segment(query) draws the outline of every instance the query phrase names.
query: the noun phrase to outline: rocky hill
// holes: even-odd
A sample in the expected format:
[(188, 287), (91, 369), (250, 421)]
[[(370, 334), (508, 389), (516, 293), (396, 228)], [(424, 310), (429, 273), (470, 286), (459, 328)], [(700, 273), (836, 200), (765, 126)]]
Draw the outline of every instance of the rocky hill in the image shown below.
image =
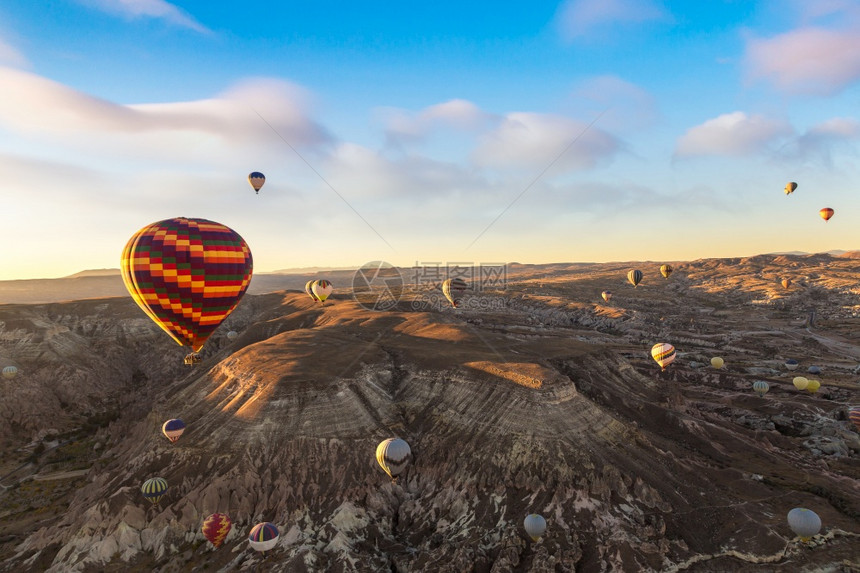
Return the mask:
[[(521, 266), (509, 271), (507, 285), (470, 292), (458, 311), (445, 306), (434, 286), (408, 287), (395, 308), (371, 312), (342, 289), (323, 307), (297, 291), (247, 296), (207, 345), (201, 366), (183, 367), (182, 352), (128, 298), (0, 307), (0, 361), (19, 367), (18, 377), (0, 382), (0, 571), (530, 571), (853, 571), (860, 568), (860, 435), (846, 419), (848, 405), (860, 401), (855, 368), (860, 357), (857, 278), (849, 257), (770, 255), (679, 264), (669, 281), (659, 276), (656, 263)], [(396, 484), (375, 464), (374, 451), (381, 439), (399, 435), (411, 445), (415, 460)], [(797, 505), (813, 509), (824, 521), (823, 534), (802, 545), (787, 527), (785, 515)], [(797, 392), (782, 364), (789, 357), (823, 368), (819, 393)], [(217, 550), (204, 541), (199, 527), (206, 514), (227, 512), (235, 524), (224, 545)], [(247, 532), (259, 521), (272, 521), (282, 532), (277, 547), (263, 556), (248, 547)], [(156, 507), (143, 500), (139, 485), (153, 475), (167, 479), (171, 489)], [(657, 341), (673, 342), (680, 356), (663, 374), (650, 358), (649, 349)], [(547, 518), (547, 533), (535, 544), (522, 531), (524, 516), (535, 511)], [(161, 423), (180, 416), (189, 427), (175, 445), (160, 435)], [(623, 278), (633, 264), (646, 276), (636, 289)], [(763, 399), (751, 392), (751, 382), (768, 380), (771, 390)], [(717, 354), (727, 361), (720, 371), (704, 365)], [(787, 290), (778, 281), (788, 272), (796, 284)], [(598, 298), (608, 288), (615, 294), (608, 305)], [(239, 331), (237, 340), (227, 341), (226, 330)]]

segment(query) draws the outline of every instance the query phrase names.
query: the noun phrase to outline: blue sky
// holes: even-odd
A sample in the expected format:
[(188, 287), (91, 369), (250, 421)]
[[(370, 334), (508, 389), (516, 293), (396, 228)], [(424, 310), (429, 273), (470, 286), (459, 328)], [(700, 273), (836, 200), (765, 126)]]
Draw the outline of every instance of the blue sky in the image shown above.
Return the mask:
[[(0, 224), (4, 236), (3, 279), (64, 276), (86, 268), (116, 267), (125, 240), (146, 223), (179, 215), (212, 219), (231, 226), (251, 244), (257, 271), (309, 266), (348, 266), (381, 259), (397, 264), (646, 260), (666, 261), (798, 250), (858, 249), (860, 117), (860, 1), (727, 1), (579, 0), (528, 3), (374, 3), (168, 2), (164, 0), (59, 0), (47, 4), (9, 0), (0, 5)], [(244, 178), (253, 170), (265, 172), (268, 182), (256, 197)], [(827, 205), (837, 212), (826, 225), (816, 213)], [(781, 190), (791, 179), (800, 185), (789, 198)]]

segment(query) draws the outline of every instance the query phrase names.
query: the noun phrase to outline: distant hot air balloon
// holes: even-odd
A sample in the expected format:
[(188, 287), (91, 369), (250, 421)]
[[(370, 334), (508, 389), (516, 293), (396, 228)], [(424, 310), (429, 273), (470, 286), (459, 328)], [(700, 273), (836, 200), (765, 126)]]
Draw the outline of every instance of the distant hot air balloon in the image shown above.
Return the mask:
[(238, 334), (235, 330), (231, 330), (227, 333), (226, 337), (227, 335), (228, 340), (234, 340), (238, 338)]
[(277, 528), (274, 524), (267, 522), (256, 524), (249, 534), (249, 543), (253, 549), (260, 552), (264, 552), (274, 548), (279, 539), (279, 532)]
[(785, 278), (787, 279), (782, 279), (781, 283), (784, 288), (787, 289), (791, 286), (792, 282), (791, 279)]
[(710, 361), (712, 367), (716, 369), (720, 369), (723, 367), (724, 363), (724, 359), (720, 357), (713, 357)]
[(769, 385), (766, 381), (758, 380), (753, 383), (752, 387), (755, 392), (762, 398), (769, 390)]
[(793, 384), (797, 390), (803, 390), (807, 387), (809, 382), (807, 378), (800, 376), (793, 378)]
[(380, 443), (376, 450), (376, 457), (377, 461), (384, 471), (395, 481), (412, 459), (411, 449), (407, 442), (399, 438), (390, 438)]
[(787, 370), (792, 371), (796, 370), (797, 369), (799, 364), (797, 360), (791, 359), (787, 359), (784, 364)]
[(163, 424), (162, 431), (167, 438), (172, 442), (175, 443), (184, 432), (186, 427), (185, 423), (180, 419), (170, 419)]
[(817, 375), (821, 373), (821, 371), (820, 367), (813, 365), (808, 368), (808, 373), (812, 374)]
[(524, 528), (526, 532), (533, 541), (537, 542), (546, 531), (546, 522), (545, 518), (538, 514), (529, 514), (524, 521)]
[(819, 214), (822, 219), (826, 222), (833, 216), (835, 212), (834, 209), (827, 207), (829, 208), (824, 208), (819, 211)]
[(226, 514), (214, 513), (206, 518), (203, 523), (201, 529), (204, 536), (216, 548), (220, 547), (231, 529), (232, 523), (230, 519)]
[(121, 273), (125, 284), (132, 297), (141, 309), (179, 344), (190, 348), (193, 353), (186, 357), (186, 363), (195, 363), (198, 352), (217, 327), (234, 309), (246, 291), (252, 276), (252, 256), (247, 244), (235, 231), (221, 224), (203, 219), (192, 219), (180, 217), (150, 224), (134, 234), (125, 247), (121, 261)]
[(166, 480), (160, 477), (147, 479), (141, 487), (141, 491), (144, 497), (154, 505), (158, 503), (165, 495), (168, 489), (168, 485)]
[(850, 421), (854, 424), (858, 431), (860, 431), (860, 406), (853, 406), (849, 408), (849, 412), (848, 416)]
[(313, 282), (311, 289), (314, 295), (320, 303), (324, 303), (333, 291), (333, 284), (326, 280), (321, 279)]
[(821, 530), (821, 519), (814, 511), (804, 508), (794, 508), (788, 513), (787, 517), (788, 523), (793, 532), (800, 537), (801, 541), (807, 542)]
[(797, 183), (795, 182), (790, 182), (786, 184), (784, 191), (786, 195), (788, 195), (795, 191), (797, 187)]
[(812, 379), (814, 380), (809, 380), (807, 386), (806, 385), (806, 390), (811, 393), (816, 393), (819, 389), (821, 385), (820, 381), (816, 380)]
[(636, 287), (642, 279), (643, 275), (641, 271), (633, 269), (629, 271), (627, 275), (628, 281)]
[(602, 292), (601, 295), (604, 301), (608, 303), (610, 300), (612, 296), (612, 292), (607, 290)]
[(2, 376), (7, 379), (11, 379), (16, 378), (18, 371), (17, 367), (13, 366), (7, 366), (2, 369)]
[(319, 300), (313, 292), (312, 288), (315, 281), (311, 280), (306, 283), (305, 288), (305, 292), (311, 297), (313, 301), (319, 301)]
[(654, 359), (660, 366), (663, 372), (667, 368), (665, 367), (673, 362), (676, 356), (675, 349), (671, 344), (665, 343), (656, 343), (651, 350), (651, 354)]
[(457, 308), (464, 294), (468, 287), (467, 283), (461, 278), (458, 277), (454, 278), (449, 278), (443, 281), (441, 288), (444, 295), (447, 298), (454, 308)]
[(257, 195), (264, 184), (266, 179), (263, 173), (258, 172), (254, 171), (248, 175), (248, 180)]
[(667, 279), (668, 279), (670, 275), (671, 275), (673, 271), (673, 267), (669, 264), (665, 264), (660, 267), (660, 271), (663, 277)]

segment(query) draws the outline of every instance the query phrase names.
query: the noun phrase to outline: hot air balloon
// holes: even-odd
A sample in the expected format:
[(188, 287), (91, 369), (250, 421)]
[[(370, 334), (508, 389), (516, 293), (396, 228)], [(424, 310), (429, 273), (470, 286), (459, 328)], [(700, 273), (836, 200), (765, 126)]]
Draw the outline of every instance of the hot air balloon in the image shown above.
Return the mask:
[(671, 344), (665, 343), (656, 343), (651, 350), (651, 354), (654, 359), (660, 366), (663, 372), (666, 368), (666, 367), (674, 361), (676, 354), (675, 349)]
[(782, 279), (781, 283), (784, 288), (787, 289), (791, 286), (792, 282), (791, 279), (785, 278), (787, 279)]
[(820, 531), (822, 525), (820, 518), (814, 511), (804, 508), (794, 508), (788, 513), (787, 517), (788, 523), (793, 532), (800, 537), (801, 541), (807, 542)]
[(252, 548), (260, 552), (264, 552), (273, 548), (277, 543), (279, 539), (279, 532), (277, 528), (274, 524), (267, 522), (257, 524), (253, 527), (249, 535), (249, 542)]
[(799, 376), (793, 379), (793, 384), (797, 390), (803, 390), (807, 387), (809, 382), (807, 378)]
[(202, 525), (201, 530), (205, 538), (212, 543), (215, 548), (219, 548), (227, 536), (232, 527), (232, 523), (230, 519), (226, 514), (214, 513), (206, 518)]
[(720, 369), (724, 366), (724, 362), (723, 358), (719, 357), (713, 357), (710, 361), (711, 366), (716, 369)]
[(248, 175), (248, 181), (255, 191), (257, 195), (264, 184), (266, 179), (263, 173), (258, 172), (254, 171)]
[(252, 257), (249, 247), (237, 233), (224, 225), (203, 219), (192, 219), (180, 217), (161, 221), (146, 226), (132, 236), (125, 247), (121, 261), (121, 271), (124, 282), (132, 297), (145, 313), (180, 345), (189, 347), (193, 354), (186, 356), (186, 363), (193, 363), (199, 360), (198, 352), (213, 332), (234, 309), (246, 291), (252, 276)]
[(607, 290), (602, 292), (601, 295), (604, 301), (609, 302), (612, 296), (612, 292)]
[(305, 292), (311, 297), (313, 301), (318, 301), (318, 299), (314, 293), (313, 292), (312, 288), (313, 284), (315, 281), (311, 280), (306, 283), (305, 288)]
[(154, 505), (158, 503), (165, 495), (168, 489), (168, 485), (166, 480), (160, 477), (147, 479), (141, 487), (141, 491), (144, 497)]
[(788, 195), (795, 191), (797, 187), (797, 183), (795, 182), (790, 182), (786, 184), (784, 191), (786, 195)]
[(2, 369), (2, 376), (7, 379), (11, 379), (16, 378), (18, 371), (17, 367), (13, 366), (7, 366)]
[(791, 359), (787, 359), (784, 364), (787, 370), (792, 371), (796, 370), (799, 364), (797, 360)]
[(673, 271), (673, 267), (669, 264), (665, 264), (660, 267), (660, 271), (663, 277), (667, 279), (668, 279), (670, 275), (671, 275)]
[(835, 212), (834, 209), (827, 207), (829, 208), (824, 208), (819, 211), (819, 214), (822, 219), (826, 222), (833, 216)]
[(457, 308), (464, 294), (468, 287), (467, 283), (461, 278), (458, 277), (454, 278), (449, 278), (443, 281), (441, 288), (444, 295), (447, 298), (454, 308)]
[(163, 434), (172, 442), (175, 443), (184, 432), (186, 427), (185, 423), (180, 419), (170, 419), (163, 424), (162, 429)]
[(818, 366), (813, 365), (808, 368), (808, 373), (816, 375), (820, 374), (821, 370)]
[(238, 334), (236, 331), (232, 330), (228, 332), (226, 336), (227, 336), (228, 340), (234, 340), (238, 338)]
[(642, 279), (643, 275), (641, 271), (633, 269), (629, 271), (627, 275), (628, 281), (636, 287)]
[(524, 528), (526, 532), (533, 541), (537, 542), (545, 532), (546, 528), (546, 521), (540, 514), (529, 514), (524, 521)]
[(816, 380), (812, 379), (814, 380), (809, 380), (807, 386), (806, 385), (806, 390), (811, 393), (815, 393), (819, 390), (820, 386), (821, 386), (820, 381)]
[(327, 280), (319, 279), (321, 280), (314, 281), (311, 288), (314, 295), (319, 302), (324, 303), (333, 291), (333, 285)]
[(752, 387), (755, 392), (762, 398), (769, 390), (769, 385), (766, 381), (758, 380), (753, 383)]
[(401, 473), (402, 473), (412, 458), (411, 449), (407, 442), (399, 438), (390, 438), (380, 443), (376, 450), (376, 458), (378, 463), (394, 482)]
[(853, 406), (850, 407), (848, 416), (850, 421), (854, 424), (858, 431), (860, 431), (860, 406)]

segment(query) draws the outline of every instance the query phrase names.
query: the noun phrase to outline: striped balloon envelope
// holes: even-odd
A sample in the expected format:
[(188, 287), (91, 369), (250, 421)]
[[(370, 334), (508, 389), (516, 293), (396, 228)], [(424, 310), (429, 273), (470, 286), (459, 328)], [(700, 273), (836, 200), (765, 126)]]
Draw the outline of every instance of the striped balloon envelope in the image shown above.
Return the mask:
[(16, 377), (18, 372), (18, 368), (14, 366), (7, 366), (2, 369), (2, 376), (7, 379), (12, 379)]
[(668, 264), (663, 264), (665, 265), (661, 265), (660, 270), (661, 273), (664, 278), (668, 279), (671, 274), (674, 270), (672, 266)]
[(858, 431), (860, 431), (860, 406), (852, 406), (849, 410), (848, 417), (850, 421), (854, 424)]
[(813, 511), (806, 508), (794, 508), (788, 513), (787, 518), (788, 523), (793, 532), (804, 542), (808, 542), (811, 538), (819, 533), (822, 523), (820, 517)]
[(264, 174), (260, 172), (251, 172), (248, 176), (248, 180), (253, 189), (254, 189), (256, 194), (258, 194), (260, 190), (265, 183), (266, 179)]
[(766, 381), (758, 380), (753, 383), (752, 387), (755, 392), (762, 398), (769, 390), (769, 385)]
[(401, 474), (412, 459), (411, 449), (407, 442), (399, 438), (390, 438), (380, 443), (376, 450), (376, 458), (378, 463), (389, 476), (394, 480)]
[(144, 497), (153, 504), (157, 504), (165, 495), (168, 489), (168, 485), (166, 480), (160, 477), (155, 477), (145, 481), (141, 488), (141, 491)]
[(320, 280), (314, 281), (311, 286), (311, 291), (316, 299), (323, 304), (333, 291), (333, 287), (332, 283), (321, 278)]
[(180, 419), (172, 419), (165, 422), (162, 427), (163, 434), (174, 444), (184, 432), (186, 427), (185, 423)]
[(201, 530), (205, 538), (214, 545), (215, 548), (220, 547), (231, 529), (232, 523), (229, 517), (226, 514), (216, 513), (207, 517), (202, 524)]
[(665, 343), (656, 343), (651, 350), (651, 354), (654, 359), (660, 366), (663, 372), (667, 368), (665, 367), (673, 362), (676, 356), (675, 348), (671, 344)]
[(634, 269), (629, 271), (627, 275), (628, 281), (636, 287), (641, 281), (643, 277), (643, 273), (639, 270)]
[(249, 542), (252, 548), (258, 551), (263, 552), (270, 550), (277, 544), (279, 537), (279, 532), (277, 528), (274, 524), (267, 522), (255, 525), (252, 529), (249, 535)]
[(319, 300), (313, 292), (312, 288), (315, 281), (311, 280), (306, 283), (305, 288), (305, 292), (310, 296), (313, 301), (317, 301)]
[(232, 312), (247, 289), (252, 275), (252, 256), (248, 245), (235, 231), (221, 224), (203, 219), (175, 218), (161, 221), (148, 225), (133, 235), (125, 247), (121, 261), (122, 277), (127, 288), (135, 301), (146, 314), (180, 345), (187, 346), (196, 353), (227, 316)]

